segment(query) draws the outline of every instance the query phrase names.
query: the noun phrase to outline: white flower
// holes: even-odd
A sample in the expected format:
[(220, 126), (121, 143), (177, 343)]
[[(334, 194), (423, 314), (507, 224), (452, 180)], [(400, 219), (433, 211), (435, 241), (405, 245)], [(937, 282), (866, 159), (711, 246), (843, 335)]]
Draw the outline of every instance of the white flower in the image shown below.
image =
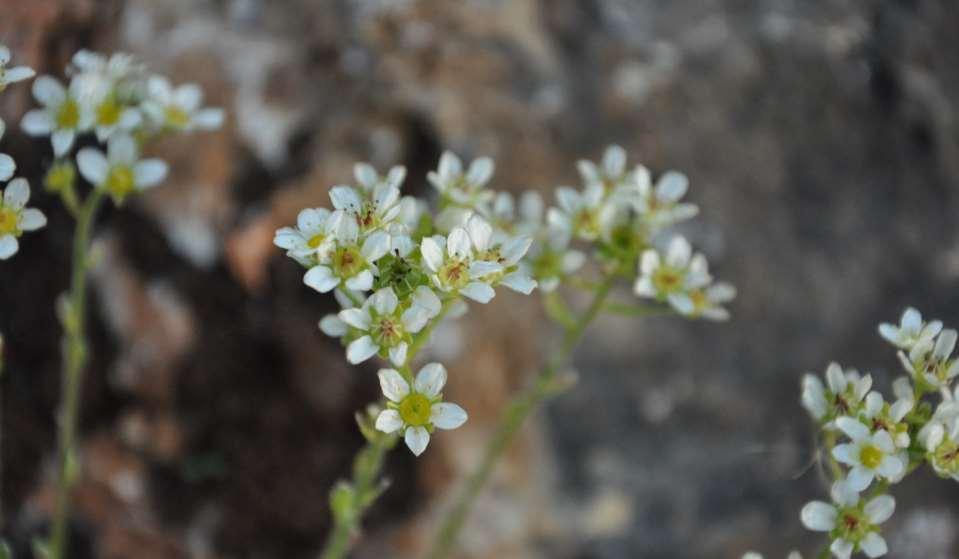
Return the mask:
[(449, 230), (464, 223), (466, 218), (463, 212), (476, 211), (483, 215), (489, 215), (489, 203), (496, 194), (485, 187), (493, 174), (495, 167), (493, 160), (487, 157), (478, 158), (470, 164), (468, 169), (464, 174), (462, 161), (450, 151), (445, 151), (441, 156), (437, 171), (428, 173), (427, 178), (441, 196), (441, 212), (436, 221), (437, 225), (444, 230)]
[(147, 98), (142, 104), (142, 110), (158, 127), (187, 132), (197, 130), (214, 130), (222, 125), (224, 118), (222, 108), (200, 108), (203, 98), (202, 89), (195, 84), (185, 84), (174, 89), (166, 78), (159, 76), (151, 76), (147, 83)]
[(156, 185), (164, 180), (168, 171), (167, 164), (159, 159), (140, 159), (136, 143), (129, 135), (119, 134), (110, 138), (107, 147), (107, 155), (94, 148), (84, 148), (77, 153), (77, 166), (82, 176), (97, 188), (109, 194), (116, 204), (122, 204), (126, 197), (134, 193), (143, 191)]
[(832, 428), (832, 421), (838, 417), (858, 414), (862, 406), (862, 402), (868, 393), (872, 385), (872, 379), (871, 375), (860, 376), (858, 371), (851, 369), (844, 372), (842, 368), (838, 363), (832, 362), (827, 366), (825, 377), (828, 385), (824, 386), (819, 377), (812, 373), (806, 373), (803, 378), (801, 400), (803, 405), (817, 421), (824, 423), (826, 427)]
[(896, 446), (901, 449), (909, 448), (910, 440), (908, 425), (902, 421), (915, 405), (913, 398), (900, 399), (890, 405), (886, 403), (880, 393), (873, 391), (867, 395), (861, 414), (864, 421), (873, 431), (884, 430), (892, 436)]
[[(637, 295), (668, 302), (678, 311), (683, 314), (690, 314), (696, 311), (697, 304), (693, 299), (692, 293), (705, 288), (711, 281), (705, 257), (700, 254), (693, 254), (691, 247), (686, 239), (680, 236), (675, 236), (670, 243), (664, 260), (656, 249), (647, 249), (642, 255), (639, 268), (640, 276), (637, 280), (634, 288)], [(720, 293), (716, 294), (718, 299), (723, 300), (730, 294), (725, 288), (721, 288)], [(698, 297), (703, 307), (709, 304), (704, 293)]]
[(927, 339), (915, 344), (909, 352), (908, 358), (902, 349), (897, 354), (905, 370), (917, 380), (935, 388), (943, 387), (959, 374), (959, 359), (949, 359), (957, 343), (958, 331), (951, 329), (946, 329), (941, 331), (935, 339), (935, 343)]
[(401, 212), (400, 199), (400, 191), (398, 187), (391, 183), (384, 182), (377, 185), (366, 195), (362, 195), (350, 186), (339, 185), (332, 187), (329, 194), (334, 208), (348, 214), (356, 221), (360, 234), (365, 234), (369, 232), (384, 228), (396, 220)]
[(32, 78), (35, 74), (34, 70), (25, 66), (18, 66), (10, 68), (6, 67), (11, 58), (11, 54), (8, 48), (4, 45), (0, 44), (0, 93), (10, 84)]
[(606, 191), (610, 191), (627, 179), (626, 168), (627, 156), (625, 150), (617, 145), (611, 145), (605, 149), (600, 166), (588, 160), (581, 160), (577, 162), (578, 170), (586, 185), (599, 185)]
[(495, 293), (489, 282), (480, 279), (501, 271), (503, 267), (499, 263), (477, 260), (472, 240), (466, 229), (462, 227), (455, 227), (447, 237), (437, 236), (423, 238), (420, 248), (422, 257), (433, 284), (442, 291), (459, 293), (480, 303), (486, 303), (493, 298)]
[(642, 216), (646, 224), (653, 230), (661, 229), (691, 218), (698, 214), (698, 207), (692, 204), (679, 202), (688, 191), (688, 180), (686, 176), (676, 171), (668, 171), (661, 176), (653, 187), (649, 172), (645, 167), (639, 166), (633, 175), (638, 196), (630, 197), (637, 213)]
[(879, 495), (860, 507), (860, 495), (843, 481), (836, 481), (831, 490), (832, 503), (813, 501), (805, 505), (800, 514), (802, 522), (806, 528), (813, 531), (828, 532), (833, 540), (830, 549), (837, 559), (849, 559), (854, 551), (860, 551), (873, 559), (886, 554), (888, 550), (885, 540), (879, 533), (878, 525), (889, 519), (895, 510), (895, 499), (888, 495)]
[(848, 417), (841, 417), (836, 420), (837, 427), (851, 439), (850, 443), (837, 445), (832, 452), (834, 458), (852, 468), (848, 476), (848, 483), (853, 490), (861, 491), (867, 488), (877, 476), (892, 481), (896, 480), (905, 469), (905, 465), (897, 454), (897, 448), (890, 434), (884, 430), (879, 430), (874, 433), (859, 420)]
[(354, 176), (358, 184), (363, 191), (367, 193), (371, 193), (382, 185), (399, 189), (405, 179), (406, 173), (406, 168), (402, 166), (393, 166), (385, 176), (380, 176), (373, 166), (367, 163), (357, 163), (354, 167)]
[(592, 241), (608, 234), (614, 224), (617, 211), (614, 205), (604, 203), (605, 199), (605, 192), (601, 183), (590, 183), (585, 186), (582, 192), (569, 187), (559, 187), (555, 193), (559, 208), (549, 208), (547, 218), (549, 223), (567, 233), (572, 237), (588, 241)]
[(358, 364), (385, 350), (394, 365), (401, 366), (406, 364), (408, 346), (412, 341), (411, 335), (420, 331), (440, 310), (441, 302), (429, 288), (421, 285), (414, 293), (408, 305), (402, 306), (392, 287), (386, 287), (377, 291), (359, 308), (345, 309), (339, 313), (339, 319), (343, 322), (359, 331), (362, 335), (350, 343), (347, 349), (347, 358), (351, 364)]
[(11, 257), (18, 251), (19, 245), (17, 238), (21, 236), (23, 232), (36, 230), (46, 225), (46, 218), (40, 210), (32, 208), (25, 208), (30, 196), (30, 189), (27, 180), (23, 178), (16, 178), (9, 183), (3, 192), (3, 198), (0, 204), (0, 259), (5, 260)]
[(918, 436), (921, 443), (927, 452), (927, 459), (937, 474), (941, 477), (959, 481), (959, 415), (955, 415), (955, 410), (951, 410), (953, 416), (946, 418), (935, 418), (922, 428)]
[(88, 100), (98, 141), (105, 142), (116, 130), (129, 133), (142, 123), (142, 117), (139, 110), (129, 104), (132, 100), (139, 97), (140, 93), (137, 88), (140, 81), (131, 79), (139, 76), (143, 69), (141, 65), (136, 64), (132, 55), (117, 52), (108, 58), (102, 55), (82, 49), (74, 55), (68, 73), (73, 74), (71, 89), (75, 90), (80, 98)]
[(336, 246), (334, 232), (335, 221), (331, 219), (332, 212), (325, 208), (307, 208), (298, 213), (296, 227), (284, 227), (276, 231), (274, 238), (274, 245), (287, 250), (287, 254), (301, 264), (310, 267), (323, 262), (327, 262)]
[(330, 291), (342, 283), (349, 290), (361, 292), (369, 291), (373, 287), (374, 275), (378, 271), (374, 263), (384, 256), (390, 250), (390, 237), (385, 231), (374, 231), (359, 244), (359, 227), (354, 217), (339, 209), (329, 217), (330, 222), (328, 226), (333, 233), (336, 243), (336, 247), (327, 260), (310, 268), (304, 276), (304, 283), (322, 293)]
[(487, 221), (478, 215), (474, 215), (469, 218), (466, 226), (477, 260), (495, 263), (501, 265), (499, 269), (481, 277), (482, 280), (493, 285), (504, 285), (515, 291), (529, 295), (537, 284), (526, 271), (517, 265), (520, 260), (528, 251), (533, 239), (529, 237), (520, 237), (506, 238), (499, 241), (493, 241), (493, 229)]
[(670, 297), (670, 303), (681, 315), (691, 318), (702, 318), (717, 321), (723, 321), (728, 320), (730, 316), (729, 311), (722, 306), (736, 298), (736, 288), (727, 282), (719, 282), (702, 288), (694, 289), (686, 293), (681, 293)]
[(941, 332), (943, 325), (941, 321), (935, 320), (923, 324), (921, 313), (914, 308), (909, 307), (902, 314), (899, 327), (888, 323), (879, 324), (878, 331), (882, 337), (897, 347), (908, 351), (917, 345), (931, 345), (932, 339)]
[(55, 157), (62, 157), (72, 148), (77, 133), (88, 130), (93, 122), (93, 114), (90, 107), (90, 98), (82, 97), (78, 90), (81, 84), (77, 80), (71, 83), (69, 91), (55, 78), (48, 76), (40, 76), (34, 82), (32, 88), (34, 98), (44, 107), (27, 112), (21, 123), (23, 130), (31, 136), (43, 136), (50, 135)]
[(388, 408), (379, 413), (376, 422), (376, 429), (386, 433), (403, 431), (405, 443), (414, 454), (418, 456), (426, 449), (430, 439), (430, 433), (436, 428), (448, 430), (457, 428), (467, 421), (466, 411), (456, 404), (443, 402), (441, 391), (446, 382), (447, 372), (440, 363), (431, 363), (424, 366), (417, 375), (412, 385), (395, 369), (382, 369), (378, 373), (383, 394), (388, 400)]

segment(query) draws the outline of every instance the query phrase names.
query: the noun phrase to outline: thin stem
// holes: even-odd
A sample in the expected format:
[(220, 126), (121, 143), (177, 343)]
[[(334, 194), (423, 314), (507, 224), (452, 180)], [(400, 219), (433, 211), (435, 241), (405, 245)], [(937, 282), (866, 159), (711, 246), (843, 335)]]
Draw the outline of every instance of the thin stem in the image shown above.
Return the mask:
[(452, 511), (445, 519), (438, 532), (432, 548), (427, 557), (431, 559), (441, 559), (449, 555), (463, 526), (472, 505), (488, 481), (500, 457), (509, 446), (525, 419), (545, 401), (561, 392), (553, 381), (558, 371), (570, 357), (586, 328), (601, 312), (611, 289), (616, 274), (612, 274), (595, 288), (594, 296), (590, 305), (571, 326), (567, 328), (560, 349), (523, 392), (512, 399), (500, 417), (497, 428), (487, 444), (480, 464), (466, 480), (455, 500)]
[[(379, 477), (386, 451), (394, 445), (397, 439), (396, 435), (386, 435), (378, 432), (374, 432), (373, 436), (366, 435), (367, 443), (360, 451), (354, 461), (352, 483), (340, 482), (334, 491), (343, 491), (346, 503), (340, 505), (343, 510), (335, 510), (339, 507), (333, 503), (334, 526), (323, 550), (320, 555), (321, 559), (341, 559), (346, 556), (351, 546), (353, 536), (358, 530), (363, 514), (375, 501), (381, 493), (381, 489), (373, 485)], [(445, 317), (459, 297), (451, 297), (443, 301), (439, 314), (428, 323), (426, 327), (415, 335), (408, 349), (406, 363), (399, 369), (408, 382), (412, 382), (413, 375), (410, 369), (410, 365), (437, 326)]]
[(675, 311), (670, 307), (662, 305), (638, 305), (613, 302), (605, 304), (602, 310), (607, 313), (633, 317), (663, 316), (673, 314)]
[(77, 476), (76, 451), (77, 428), (83, 372), (87, 361), (85, 329), (86, 283), (89, 267), (89, 249), (93, 220), (103, 200), (102, 191), (95, 190), (90, 194), (78, 213), (73, 243), (71, 284), (65, 309), (61, 309), (64, 326), (64, 334), (61, 403), (58, 420), (59, 424), (58, 443), (58, 473), (56, 503), (50, 549), (50, 559), (63, 559), (66, 555), (68, 540), (68, 520), (70, 513), (70, 493)]

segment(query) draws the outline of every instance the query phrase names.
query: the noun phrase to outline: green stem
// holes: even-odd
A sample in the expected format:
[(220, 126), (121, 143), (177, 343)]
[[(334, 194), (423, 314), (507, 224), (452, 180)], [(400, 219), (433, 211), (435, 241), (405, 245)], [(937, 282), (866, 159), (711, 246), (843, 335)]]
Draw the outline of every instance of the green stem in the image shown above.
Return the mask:
[(625, 316), (634, 317), (662, 316), (673, 314), (672, 308), (664, 305), (637, 305), (613, 302), (610, 302), (603, 307), (603, 312)]
[(496, 430), (486, 445), (480, 464), (466, 480), (455, 500), (452, 511), (446, 517), (438, 532), (432, 548), (427, 557), (431, 559), (441, 559), (449, 555), (464, 524), (471, 507), (487, 482), (503, 452), (507, 449), (526, 418), (547, 400), (561, 392), (554, 381), (559, 370), (568, 360), (587, 327), (598, 315), (603, 308), (616, 275), (612, 274), (595, 288), (594, 296), (590, 305), (574, 324), (567, 328), (560, 349), (545, 367), (541, 369), (528, 388), (512, 399), (500, 417)]
[[(363, 514), (373, 503), (381, 492), (374, 484), (379, 477), (386, 451), (394, 445), (397, 439), (395, 435), (387, 435), (376, 432), (374, 437), (367, 436), (367, 444), (360, 450), (354, 462), (352, 483), (340, 482), (334, 491), (349, 491), (348, 502), (338, 511), (333, 506), (334, 526), (323, 550), (320, 555), (321, 559), (341, 559), (346, 556), (351, 546), (353, 536), (358, 530)], [(439, 314), (428, 323), (426, 327), (414, 336), (407, 353), (407, 361), (401, 368), (401, 374), (411, 382), (413, 376), (409, 365), (428, 340), (433, 332), (459, 298), (451, 297), (443, 301)]]
[(86, 281), (89, 268), (89, 249), (93, 220), (103, 200), (102, 192), (96, 190), (90, 194), (78, 213), (73, 243), (71, 284), (66, 307), (62, 312), (65, 333), (62, 377), (61, 404), (58, 420), (59, 425), (58, 442), (58, 473), (55, 511), (51, 538), (50, 559), (63, 559), (66, 555), (68, 540), (68, 520), (70, 513), (70, 494), (77, 475), (76, 455), (77, 429), (83, 372), (87, 359), (85, 330)]

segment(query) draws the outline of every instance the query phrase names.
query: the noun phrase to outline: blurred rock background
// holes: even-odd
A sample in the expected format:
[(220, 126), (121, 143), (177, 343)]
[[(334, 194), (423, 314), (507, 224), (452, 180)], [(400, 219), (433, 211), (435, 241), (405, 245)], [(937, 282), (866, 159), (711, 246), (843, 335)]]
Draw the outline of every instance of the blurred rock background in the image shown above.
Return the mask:
[[(84, 477), (79, 488), (73, 557), (144, 558), (311, 557), (328, 529), (327, 492), (362, 443), (351, 414), (376, 397), (375, 364), (349, 368), (338, 345), (317, 332), (316, 322), (334, 303), (301, 285), (301, 270), (271, 245), (273, 229), (293, 221), (299, 207), (326, 204), (329, 185), (350, 180), (354, 160), (408, 166), (407, 191), (428, 193), (424, 178), (443, 148), (497, 159), (496, 189), (542, 189), (576, 182), (575, 158), (596, 158), (613, 141), (657, 172), (676, 167), (689, 174), (703, 218), (683, 229), (741, 292), (728, 325), (606, 318), (594, 327), (574, 360), (581, 384), (537, 418), (480, 503), (462, 540), (463, 558), (732, 558), (751, 548), (779, 558), (794, 546), (811, 555), (819, 544), (797, 521), (802, 503), (827, 494), (816, 468), (812, 432), (798, 401), (800, 373), (837, 361), (870, 372), (885, 390), (899, 370), (893, 353), (874, 332), (878, 321), (895, 319), (907, 303), (959, 326), (959, 130), (959, 5), (951, 0), (703, 0), (335, 0), (1, 0), (0, 37), (16, 60), (57, 76), (76, 49), (129, 50), (177, 82), (196, 81), (231, 116), (224, 130), (157, 147), (174, 171), (163, 187), (100, 220), (91, 330), (96, 353), (86, 379), (82, 420)], [(437, 439), (422, 460), (394, 451), (387, 464), (392, 486), (370, 515), (356, 558), (415, 556), (443, 514), (455, 481), (473, 462), (498, 410), (552, 340), (535, 300), (504, 294), (440, 336), (451, 379), (448, 395), (472, 414), (465, 429)], [(67, 283), (70, 219), (49, 195), (35, 191), (35, 202), (51, 217), (48, 229), (25, 238), (20, 255), (0, 265), (0, 330), (6, 335), (8, 368), (3, 378), (3, 529), (26, 558), (30, 539), (43, 531), (52, 502), (54, 416), (59, 390), (59, 329), (51, 304)], [(950, 558), (959, 554), (959, 489), (922, 472), (896, 491), (899, 510), (887, 526), (893, 557)], [(10, 126), (2, 144), (35, 186), (51, 155), (46, 142), (27, 138), (13, 126), (32, 103), (28, 87), (14, 86), (3, 95), (0, 110)]]

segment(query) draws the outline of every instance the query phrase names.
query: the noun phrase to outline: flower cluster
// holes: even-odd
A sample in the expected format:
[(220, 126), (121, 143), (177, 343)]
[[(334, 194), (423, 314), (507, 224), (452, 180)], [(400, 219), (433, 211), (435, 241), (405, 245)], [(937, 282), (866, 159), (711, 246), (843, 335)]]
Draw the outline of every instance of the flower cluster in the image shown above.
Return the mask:
[(457, 406), (441, 403), (439, 390), (446, 380), (446, 369), (436, 362), (423, 368), (415, 377), (409, 367), (439, 321), (464, 314), (467, 301), (488, 304), (502, 287), (527, 295), (537, 288), (552, 293), (593, 255), (599, 268), (636, 284), (636, 291), (690, 317), (724, 319), (729, 315), (721, 306), (736, 294), (728, 284), (713, 284), (703, 255), (693, 255), (686, 239), (674, 238), (662, 260), (653, 245), (654, 237), (673, 224), (696, 215), (697, 207), (682, 202), (688, 183), (680, 173), (668, 172), (653, 187), (648, 170), (641, 166), (627, 171), (625, 151), (615, 146), (608, 149), (600, 165), (583, 161), (578, 165), (584, 182), (583, 190), (560, 186), (556, 194), (556, 206), (547, 208), (540, 194), (528, 190), (517, 199), (509, 193), (487, 188), (496, 167), (491, 158), (481, 157), (467, 164), (451, 152), (442, 153), (437, 169), (426, 177), (435, 190), (435, 213), (426, 202), (402, 194), (406, 168), (396, 166), (383, 175), (367, 163), (356, 164), (353, 185), (334, 185), (329, 192), (331, 206), (301, 210), (294, 226), (279, 228), (273, 242), (304, 268), (303, 283), (321, 293), (333, 292), (342, 310), (321, 318), (320, 330), (344, 344), (348, 362), (358, 364), (377, 356), (394, 367), (379, 371), (386, 406), (375, 420), (375, 428), (384, 433), (402, 432), (407, 445), (417, 456), (425, 450), (432, 428), (453, 429), (465, 422), (467, 413)]
[(885, 555), (889, 549), (878, 527), (894, 513), (895, 499), (888, 493), (889, 487), (902, 481), (908, 473), (927, 462), (939, 477), (959, 480), (959, 392), (953, 380), (959, 373), (959, 358), (952, 356), (957, 340), (957, 330), (944, 329), (941, 321), (924, 322), (918, 310), (909, 307), (902, 315), (898, 325), (883, 323), (878, 328), (880, 335), (897, 349), (897, 355), (907, 374), (893, 382), (894, 400), (888, 400), (879, 392), (872, 389), (872, 378), (852, 370), (844, 370), (835, 362), (827, 368), (824, 382), (811, 373), (804, 376), (801, 402), (823, 431), (828, 455), (833, 471), (840, 474), (832, 487), (831, 502), (812, 501), (802, 509), (801, 520), (808, 529), (827, 533), (830, 539), (829, 549), (836, 558), (845, 559), (859, 551), (872, 558)]
[[(33, 82), (33, 96), (42, 107), (24, 114), (20, 127), (31, 136), (49, 136), (56, 159), (46, 176), (45, 183), (48, 189), (61, 195), (68, 206), (73, 204), (76, 171), (102, 194), (110, 196), (118, 206), (131, 195), (163, 182), (168, 170), (165, 162), (155, 159), (141, 159), (141, 150), (148, 141), (162, 134), (215, 129), (223, 123), (223, 111), (216, 108), (202, 108), (203, 92), (195, 83), (173, 88), (165, 77), (148, 73), (146, 68), (129, 54), (117, 53), (108, 57), (82, 49), (75, 54), (67, 70), (70, 80), (66, 86), (55, 77), (42, 75)], [(92, 133), (100, 144), (106, 144), (106, 151), (96, 148), (84, 148), (77, 153), (75, 167), (69, 156), (78, 135)]]
[[(0, 182), (8, 182), (2, 193), (0, 201), (0, 260), (10, 259), (19, 249), (19, 237), (25, 232), (37, 230), (46, 224), (46, 218), (40, 210), (25, 207), (30, 197), (30, 188), (26, 179), (20, 177), (14, 178), (17, 167), (12, 157), (4, 153), (0, 153)], [(10, 84), (34, 77), (34, 70), (25, 66), (7, 67), (12, 55), (6, 46), (0, 44), (0, 93)], [(5, 122), (0, 118), (0, 140), (6, 131)]]

